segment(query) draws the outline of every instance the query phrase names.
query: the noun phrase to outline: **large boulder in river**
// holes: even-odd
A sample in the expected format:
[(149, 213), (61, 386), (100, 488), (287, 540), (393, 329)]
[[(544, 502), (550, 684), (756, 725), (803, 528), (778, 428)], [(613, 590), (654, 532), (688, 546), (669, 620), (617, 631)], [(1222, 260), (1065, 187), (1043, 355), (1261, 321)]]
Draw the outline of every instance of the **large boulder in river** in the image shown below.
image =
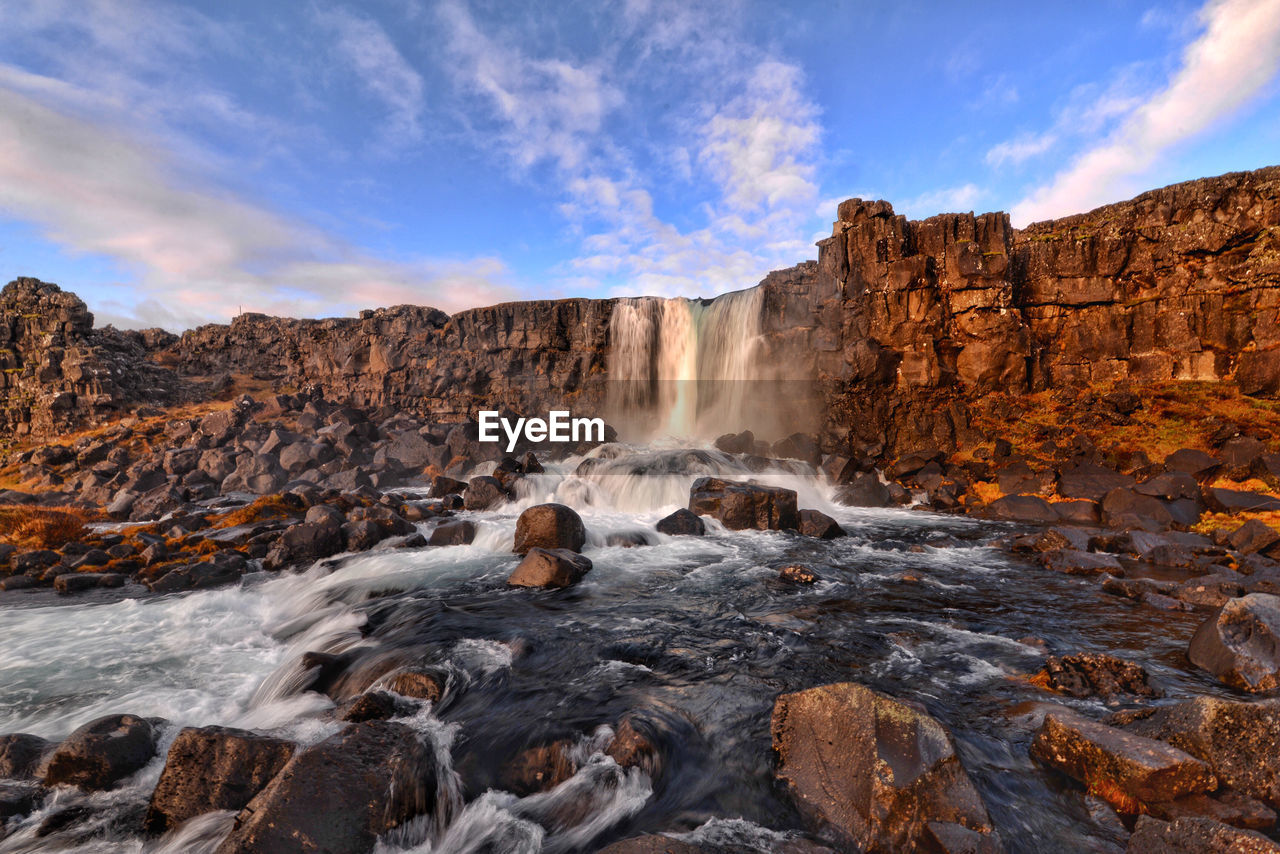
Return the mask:
[(931, 716), (856, 683), (839, 683), (779, 696), (772, 715), (773, 745), (778, 757), (777, 776), (789, 786), (805, 819), (815, 826), (815, 830), (844, 850), (902, 851), (928, 847), (952, 828), (963, 834), (972, 832), (978, 850), (998, 850), (999, 844), (983, 802), (959, 760), (948, 731)]
[(1046, 714), (1033, 742), (1030, 753), (1033, 758), (1084, 783), (1089, 790), (1104, 798), (1119, 812), (1133, 814), (1143, 812), (1145, 804), (1172, 801), (1185, 795), (1214, 791), (1218, 782), (1204, 762), (1173, 746), (1088, 719), (1066, 708)]
[(1126, 848), (1127, 854), (1280, 854), (1280, 845), (1258, 832), (1234, 827), (1207, 818), (1195, 817), (1180, 818), (1169, 823), (1147, 816), (1140, 816)]
[(796, 530), (799, 524), (796, 491), (784, 488), (764, 486), (753, 482), (739, 483), (712, 477), (701, 477), (691, 487), (689, 510), (698, 515), (710, 515), (732, 530), (756, 529), (761, 530)]
[(846, 506), (882, 508), (891, 506), (894, 502), (889, 487), (873, 472), (860, 472), (854, 474), (850, 482), (839, 487), (834, 496), (835, 501)]
[(146, 719), (126, 714), (102, 717), (79, 728), (60, 744), (49, 759), (44, 776), (45, 785), (70, 784), (88, 790), (104, 790), (145, 766), (155, 754), (157, 732), (152, 723)]
[(1160, 707), (1148, 716), (1124, 725), (1125, 730), (1168, 743), (1207, 763), (1222, 784), (1275, 807), (1280, 807), (1280, 699), (1246, 702), (1215, 697), (1201, 696), (1178, 704)]
[(0, 779), (16, 779), (20, 780), (33, 779), (41, 762), (53, 747), (51, 743), (37, 736), (23, 733), (0, 736)]
[(835, 539), (848, 535), (835, 519), (819, 511), (811, 509), (799, 510), (799, 531), (803, 535), (826, 540)]
[(295, 748), (292, 742), (232, 728), (212, 726), (200, 728), (185, 728), (178, 735), (169, 751), (163, 771), (152, 796), (147, 818), (147, 828), (153, 832), (163, 832), (197, 815), (220, 810), (240, 810), (270, 782), (292, 757)]
[(491, 509), (507, 500), (509, 496), (502, 484), (496, 478), (489, 476), (481, 476), (472, 478), (462, 495), (465, 509), (475, 511), (483, 511)]
[(579, 553), (586, 542), (586, 533), (581, 517), (570, 507), (556, 503), (548, 503), (531, 507), (522, 512), (517, 521), (514, 543), (514, 552), (524, 555), (534, 548), (554, 550), (565, 549)]
[(561, 588), (570, 586), (581, 580), (592, 568), (592, 562), (585, 557), (567, 549), (544, 549), (535, 547), (530, 550), (508, 579), (508, 584), (521, 587), (548, 587)]
[(680, 508), (656, 523), (656, 530), (660, 533), (672, 536), (680, 535), (699, 536), (705, 535), (705, 524), (700, 517), (685, 508)]
[(217, 854), (372, 851), (378, 836), (431, 809), (436, 802), (437, 758), (429, 743), (408, 726), (394, 722), (374, 721), (350, 725), (314, 746), (298, 752), (238, 816), (236, 827), (217, 849)]
[(1262, 593), (1254, 593), (1227, 601), (1197, 630), (1188, 647), (1188, 657), (1193, 664), (1211, 673), (1225, 684), (1243, 691), (1258, 692), (1271, 692), (1280, 688), (1280, 596)]
[(1038, 496), (1024, 495), (1006, 495), (993, 501), (984, 508), (983, 515), (991, 519), (1020, 522), (1045, 524), (1059, 521), (1059, 514), (1046, 500)]

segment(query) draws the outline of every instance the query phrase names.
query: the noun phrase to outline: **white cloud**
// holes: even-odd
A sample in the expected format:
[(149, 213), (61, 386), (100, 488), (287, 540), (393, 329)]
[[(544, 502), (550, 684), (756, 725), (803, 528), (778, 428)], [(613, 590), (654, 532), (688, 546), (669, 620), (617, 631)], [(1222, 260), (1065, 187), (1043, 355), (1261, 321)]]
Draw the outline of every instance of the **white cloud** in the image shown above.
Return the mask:
[(364, 87), (388, 109), (390, 123), (382, 130), (381, 141), (386, 148), (395, 149), (419, 140), (423, 137), (422, 120), (425, 84), (422, 77), (402, 55), (384, 29), (375, 21), (337, 9), (321, 11), (318, 21), (335, 35), (337, 52), (349, 65)]
[(985, 191), (973, 183), (967, 183), (962, 185), (929, 192), (921, 195), (900, 205), (894, 205), (898, 212), (917, 219), (922, 219), (941, 213), (967, 212), (973, 209), (976, 203), (986, 195)]
[(177, 168), (174, 158), (159, 140), (147, 140), (49, 107), (17, 91), (0, 86), (0, 212), (42, 226), (47, 237), (75, 252), (99, 254), (114, 259), (140, 276), (143, 306), (129, 325), (139, 325), (158, 315), (183, 325), (227, 319), (240, 308), (288, 315), (328, 314), (372, 306), (411, 302), (453, 310), (510, 296), (509, 290), (493, 283), (504, 278), (501, 265), (490, 259), (468, 262), (393, 262), (368, 255), (319, 230), (224, 191)]
[(989, 165), (1000, 167), (1008, 164), (1019, 165), (1029, 159), (1047, 152), (1057, 141), (1057, 135), (1052, 132), (1038, 135), (1025, 134), (1014, 139), (997, 144), (986, 153), (985, 160)]
[(1132, 109), (1111, 136), (1079, 156), (1069, 167), (1013, 207), (1012, 217), (1017, 224), (1080, 212), (1135, 191), (1141, 175), (1168, 149), (1201, 133), (1225, 119), (1254, 97), (1280, 71), (1280, 0), (1213, 0), (1199, 12), (1205, 31), (1184, 50), (1181, 67), (1165, 87)]

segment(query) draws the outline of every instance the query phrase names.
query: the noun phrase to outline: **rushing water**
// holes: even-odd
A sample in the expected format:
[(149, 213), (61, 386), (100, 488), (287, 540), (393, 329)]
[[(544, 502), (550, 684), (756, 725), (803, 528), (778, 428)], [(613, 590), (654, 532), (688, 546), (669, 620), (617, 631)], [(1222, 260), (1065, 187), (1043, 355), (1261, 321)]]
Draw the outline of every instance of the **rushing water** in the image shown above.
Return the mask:
[[(1078, 793), (1035, 766), (1027, 756), (1037, 701), (1057, 700), (1025, 682), (1048, 652), (1105, 650), (1142, 662), (1172, 697), (1215, 690), (1181, 662), (1194, 616), (1148, 613), (1100, 593), (1095, 582), (1049, 572), (992, 547), (1010, 528), (977, 520), (901, 510), (857, 510), (830, 505), (829, 486), (798, 465), (757, 471), (716, 451), (605, 446), (586, 461), (571, 460), (523, 481), (520, 501), (494, 512), (467, 514), (481, 529), (473, 545), (369, 552), (293, 575), (254, 575), (238, 587), (179, 595), (103, 601), (14, 594), (0, 600), (0, 732), (26, 731), (55, 740), (104, 713), (125, 712), (168, 720), (161, 756), (116, 791), (87, 796), (65, 789), (0, 843), (0, 851), (208, 851), (231, 826), (228, 812), (201, 817), (164, 840), (143, 840), (130, 832), (161, 769), (163, 753), (180, 726), (222, 724), (281, 734), (310, 744), (337, 730), (328, 698), (298, 690), (302, 652), (352, 650), (430, 664), (449, 674), (444, 698), (409, 721), (440, 748), (444, 822), (414, 821), (379, 842), (382, 852), (587, 851), (612, 840), (645, 832), (676, 832), (736, 851), (767, 851), (801, 830), (800, 819), (773, 779), (768, 720), (777, 694), (848, 679), (923, 705), (953, 731), (962, 757), (1011, 851), (1104, 850), (1116, 831), (1093, 818)], [(778, 532), (726, 532), (713, 523), (707, 537), (667, 537), (654, 532), (655, 521), (685, 503), (694, 477), (717, 469), (797, 488), (801, 505), (830, 512), (852, 535), (829, 543)], [(519, 559), (510, 553), (516, 517), (525, 506), (548, 500), (570, 504), (583, 514), (594, 568), (579, 585), (563, 591), (512, 590), (503, 583)], [(498, 785), (503, 765), (524, 748), (568, 738), (582, 764), (575, 776), (550, 792), (519, 798)], [(628, 714), (657, 736), (661, 773), (620, 768), (600, 750)], [(92, 820), (38, 840), (33, 832), (43, 818), (80, 801), (95, 808)], [(799, 588), (778, 581), (777, 566), (805, 562), (821, 577), (817, 584)], [(635, 548), (609, 544), (627, 539), (649, 543)]]

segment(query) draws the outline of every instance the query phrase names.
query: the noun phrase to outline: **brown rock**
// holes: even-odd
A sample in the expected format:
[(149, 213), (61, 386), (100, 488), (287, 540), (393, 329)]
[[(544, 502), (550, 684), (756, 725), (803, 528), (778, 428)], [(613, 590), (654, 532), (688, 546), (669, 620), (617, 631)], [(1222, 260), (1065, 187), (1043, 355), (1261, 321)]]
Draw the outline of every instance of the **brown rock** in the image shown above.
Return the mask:
[(741, 483), (722, 480), (717, 478), (703, 477), (695, 481), (691, 488), (689, 510), (698, 515), (708, 515), (717, 519), (729, 530), (757, 529), (762, 530), (796, 530), (799, 523), (796, 492), (788, 489), (764, 486), (753, 482)]
[(71, 784), (90, 791), (110, 789), (117, 782), (145, 766), (155, 754), (156, 733), (151, 721), (128, 714), (100, 718), (77, 729), (55, 749), (48, 762), (44, 777), (45, 785)]
[(799, 531), (802, 535), (827, 540), (843, 537), (847, 535), (835, 519), (819, 511), (810, 509), (799, 510)]
[(1206, 818), (1181, 818), (1169, 823), (1147, 816), (1140, 816), (1126, 850), (1130, 854), (1280, 854), (1280, 846), (1256, 831), (1234, 828)]
[(291, 742), (235, 729), (214, 726), (182, 729), (170, 748), (164, 769), (151, 798), (147, 819), (148, 830), (159, 834), (197, 815), (219, 810), (240, 810), (286, 765), (296, 749)]
[(526, 554), (532, 549), (581, 551), (586, 541), (586, 533), (581, 517), (572, 509), (562, 504), (548, 503), (530, 507), (521, 513), (516, 524), (514, 551), (518, 554)]
[(1196, 630), (1188, 648), (1188, 657), (1193, 664), (1209, 672), (1229, 686), (1249, 692), (1271, 692), (1280, 687), (1280, 597), (1270, 594), (1254, 593), (1227, 601)]
[(421, 671), (407, 670), (394, 675), (387, 684), (389, 690), (408, 698), (428, 700), (434, 702), (438, 701), (442, 693), (441, 683), (435, 675)]
[(530, 748), (522, 752), (505, 766), (498, 781), (500, 787), (521, 797), (549, 790), (572, 777), (577, 772), (577, 765), (571, 755), (571, 742), (563, 740), (547, 745)]
[(526, 587), (567, 587), (580, 581), (592, 568), (592, 562), (580, 554), (564, 549), (554, 549), (532, 548), (510, 576), (507, 583), (513, 586)]
[(1096, 696), (1108, 701), (1123, 697), (1155, 697), (1161, 694), (1149, 684), (1147, 671), (1139, 665), (1104, 653), (1076, 653), (1059, 657), (1051, 656), (1046, 660), (1045, 671), (1048, 687), (1075, 697), (1083, 698)]
[(789, 786), (804, 817), (841, 846), (873, 851), (907, 850), (921, 843), (933, 822), (958, 824), (989, 838), (995, 836), (984, 805), (957, 757), (949, 734), (938, 722), (921, 712), (854, 683), (841, 683), (779, 696), (772, 717), (773, 744), (778, 757), (777, 777)]

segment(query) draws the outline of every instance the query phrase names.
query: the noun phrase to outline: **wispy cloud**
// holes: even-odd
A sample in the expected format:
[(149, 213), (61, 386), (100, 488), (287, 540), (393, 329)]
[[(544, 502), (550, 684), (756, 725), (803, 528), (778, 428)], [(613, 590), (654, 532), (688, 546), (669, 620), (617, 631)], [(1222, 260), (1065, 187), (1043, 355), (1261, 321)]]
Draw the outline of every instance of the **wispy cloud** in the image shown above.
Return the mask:
[(1013, 139), (995, 145), (986, 153), (985, 160), (991, 166), (1019, 165), (1031, 158), (1047, 152), (1057, 141), (1057, 134), (1051, 132), (1042, 134), (1025, 134)]
[(973, 209), (977, 203), (985, 196), (985, 192), (974, 183), (960, 185), (929, 192), (895, 206), (898, 212), (914, 218), (925, 218), (941, 213), (967, 212)]
[(379, 141), (384, 150), (397, 150), (421, 140), (425, 85), (422, 77), (403, 56), (381, 25), (371, 19), (357, 16), (341, 9), (328, 9), (320, 12), (318, 18), (320, 24), (334, 34), (337, 54), (346, 61), (363, 86), (386, 107), (389, 117), (388, 125), (381, 131)]
[(225, 191), (180, 167), (162, 143), (53, 109), (17, 91), (0, 86), (0, 209), (7, 215), (39, 224), (51, 239), (73, 251), (108, 256), (139, 276), (142, 304), (139, 316), (119, 318), (133, 326), (158, 321), (185, 326), (230, 317), (240, 308), (293, 315), (342, 313), (369, 306), (411, 302), (455, 309), (508, 296), (501, 264), (488, 258), (473, 262), (391, 261), (373, 257), (320, 230)]
[(1077, 157), (1068, 168), (1057, 174), (1048, 184), (1032, 192), (1013, 208), (1013, 220), (1020, 224), (1086, 210), (1138, 190), (1141, 177), (1169, 149), (1211, 128), (1253, 99), (1280, 70), (1280, 0), (1212, 0), (1199, 13), (1205, 31), (1184, 49), (1181, 65), (1167, 85), (1131, 109), (1113, 134)]

